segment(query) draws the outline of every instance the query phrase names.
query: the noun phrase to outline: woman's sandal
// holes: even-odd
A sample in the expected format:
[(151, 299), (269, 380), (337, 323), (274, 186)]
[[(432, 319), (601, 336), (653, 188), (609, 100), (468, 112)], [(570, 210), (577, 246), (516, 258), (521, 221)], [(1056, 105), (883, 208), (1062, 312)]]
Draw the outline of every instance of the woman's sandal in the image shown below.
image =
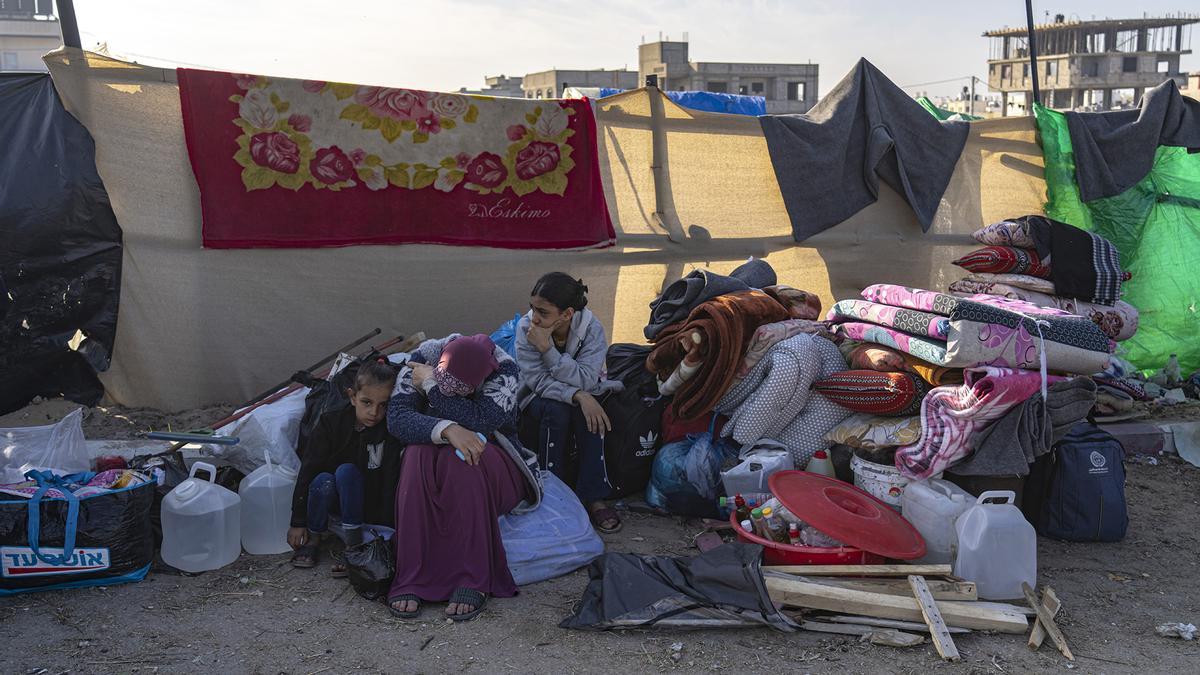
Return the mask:
[[(596, 509), (589, 509), (590, 520), (595, 528), (603, 534), (612, 534), (620, 531), (623, 524), (617, 512), (613, 508), (606, 506)], [(611, 524), (606, 527), (604, 523), (616, 523)]]
[(487, 596), (480, 592), (472, 589), (464, 588), (458, 588), (452, 594), (449, 600), (450, 604), (463, 604), (472, 606), (475, 608), (469, 612), (463, 614), (447, 615), (451, 620), (457, 622), (464, 622), (472, 620), (480, 614), (487, 600)]
[(315, 567), (319, 558), (319, 546), (315, 543), (308, 543), (296, 549), (291, 559), (292, 567), (306, 569)]
[(344, 551), (335, 551), (330, 554), (331, 558), (334, 562), (330, 570), (330, 574), (331, 578), (339, 579), (348, 577), (348, 571), (344, 556)]
[[(415, 618), (419, 615), (421, 608), (421, 599), (417, 596), (413, 594), (404, 594), (388, 599), (388, 606), (389, 610), (394, 617), (405, 619)], [(416, 602), (416, 609), (409, 611), (402, 611), (396, 608), (395, 604), (402, 602)]]

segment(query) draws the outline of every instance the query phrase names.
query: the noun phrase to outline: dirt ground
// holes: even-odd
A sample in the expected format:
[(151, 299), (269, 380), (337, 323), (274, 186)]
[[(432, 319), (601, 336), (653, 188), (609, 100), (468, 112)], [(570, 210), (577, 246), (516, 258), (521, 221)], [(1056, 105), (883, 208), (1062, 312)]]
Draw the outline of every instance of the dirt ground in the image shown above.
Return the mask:
[[(1078, 659), (1072, 665), (1047, 642), (1038, 653), (1027, 649), (1024, 636), (975, 633), (955, 638), (964, 662), (944, 664), (930, 645), (901, 649), (861, 644), (854, 638), (812, 633), (781, 634), (766, 628), (687, 632), (654, 629), (596, 633), (559, 629), (587, 582), (586, 570), (524, 588), (516, 599), (492, 599), (479, 620), (455, 625), (441, 617), (442, 606), (428, 604), (420, 621), (392, 619), (384, 605), (359, 599), (345, 581), (329, 578), (327, 561), (314, 570), (291, 569), (286, 556), (243, 556), (230, 567), (190, 578), (154, 572), (139, 584), (0, 598), (0, 645), (4, 645), (4, 672), (24, 674), (162, 672), (296, 673), (391, 672), (637, 672), (698, 671), (906, 673), (929, 672), (992, 673), (1077, 671), (1089, 673), (1195, 672), (1200, 643), (1160, 637), (1153, 628), (1163, 622), (1200, 623), (1200, 527), (1200, 470), (1170, 456), (1155, 463), (1128, 462), (1129, 535), (1120, 544), (1070, 544), (1044, 539), (1039, 540), (1039, 583), (1053, 586), (1065, 605), (1058, 622)], [(229, 408), (220, 406), (177, 414), (141, 409), (93, 408), (84, 428), (88, 438), (136, 438), (149, 429), (195, 429), (223, 416)], [(627, 512), (624, 531), (605, 538), (609, 550), (658, 555), (695, 555), (692, 538), (701, 531), (700, 523)], [(0, 425), (49, 423), (73, 406), (48, 402), (0, 419)]]

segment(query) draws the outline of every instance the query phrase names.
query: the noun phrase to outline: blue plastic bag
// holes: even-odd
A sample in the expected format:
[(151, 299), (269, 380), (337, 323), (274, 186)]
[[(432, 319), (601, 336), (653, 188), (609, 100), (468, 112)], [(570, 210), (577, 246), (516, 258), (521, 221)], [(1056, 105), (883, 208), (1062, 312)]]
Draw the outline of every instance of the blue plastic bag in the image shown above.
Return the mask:
[(499, 347), (515, 359), (516, 357), (516, 328), (522, 316), (519, 312), (514, 315), (513, 319), (502, 324), (496, 331), (491, 334), (490, 338), (495, 345)]
[(547, 471), (542, 473), (543, 495), (539, 507), (527, 514), (502, 516), (499, 520), (500, 532), (509, 567), (515, 582), (519, 586), (542, 581), (571, 572), (587, 564), (604, 552), (604, 543), (593, 529), (587, 512), (573, 491), (554, 475)]
[(736, 449), (726, 439), (719, 439), (714, 443), (710, 424), (710, 431), (702, 434), (689, 436), (685, 439), (662, 447), (655, 458), (650, 481), (645, 494), (646, 500), (652, 507), (666, 510), (674, 514), (698, 517), (718, 517), (717, 500), (721, 482), (720, 469), (725, 458), (736, 454)]

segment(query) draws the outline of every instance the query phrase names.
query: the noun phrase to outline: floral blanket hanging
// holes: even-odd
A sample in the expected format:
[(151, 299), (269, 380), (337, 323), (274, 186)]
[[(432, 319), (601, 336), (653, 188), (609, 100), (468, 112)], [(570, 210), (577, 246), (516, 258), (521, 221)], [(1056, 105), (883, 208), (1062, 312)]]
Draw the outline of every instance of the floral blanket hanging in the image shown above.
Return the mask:
[(185, 132), (191, 164), (200, 189), (203, 218), (203, 245), (208, 248), (313, 247), (370, 244), (430, 243), (511, 248), (582, 248), (612, 245), (615, 236), (605, 202), (596, 155), (596, 124), (588, 101), (508, 99), (186, 69), (177, 70)]

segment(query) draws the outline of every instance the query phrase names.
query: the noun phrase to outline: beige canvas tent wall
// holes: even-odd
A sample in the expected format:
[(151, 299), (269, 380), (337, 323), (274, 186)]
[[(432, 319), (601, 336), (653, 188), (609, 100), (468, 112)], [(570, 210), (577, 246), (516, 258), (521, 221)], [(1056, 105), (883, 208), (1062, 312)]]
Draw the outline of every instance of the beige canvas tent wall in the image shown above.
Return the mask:
[(650, 95), (644, 89), (601, 100), (598, 110), (602, 175), (619, 238), (616, 248), (578, 252), (537, 252), (437, 246), (352, 247), (332, 249), (202, 250), (198, 189), (188, 163), (174, 71), (141, 66), (69, 49), (45, 57), (66, 107), (91, 131), (96, 143), (97, 164), (126, 237), (118, 340), (111, 369), (102, 376), (111, 397), (118, 403), (176, 409), (209, 403), (239, 401), (377, 325), (390, 333), (488, 332), (524, 307), (534, 279), (546, 270), (561, 269), (583, 278), (590, 287), (591, 304), (615, 341), (640, 341), (648, 304), (665, 283), (703, 265), (725, 273), (750, 256), (766, 257), (778, 271), (781, 282), (819, 293), (827, 306), (836, 298), (853, 296), (863, 285), (885, 281), (939, 289), (957, 275), (948, 262), (963, 251), (972, 229), (1005, 216), (1041, 211), (1045, 190), (1032, 121), (1024, 118), (976, 122), (931, 231), (923, 233), (907, 205), (886, 187), (878, 202), (846, 222), (796, 246), (758, 123), (754, 118), (687, 111), (663, 98), (666, 146), (664, 211), (686, 236), (674, 243), (653, 217), (655, 194), (651, 170)]

